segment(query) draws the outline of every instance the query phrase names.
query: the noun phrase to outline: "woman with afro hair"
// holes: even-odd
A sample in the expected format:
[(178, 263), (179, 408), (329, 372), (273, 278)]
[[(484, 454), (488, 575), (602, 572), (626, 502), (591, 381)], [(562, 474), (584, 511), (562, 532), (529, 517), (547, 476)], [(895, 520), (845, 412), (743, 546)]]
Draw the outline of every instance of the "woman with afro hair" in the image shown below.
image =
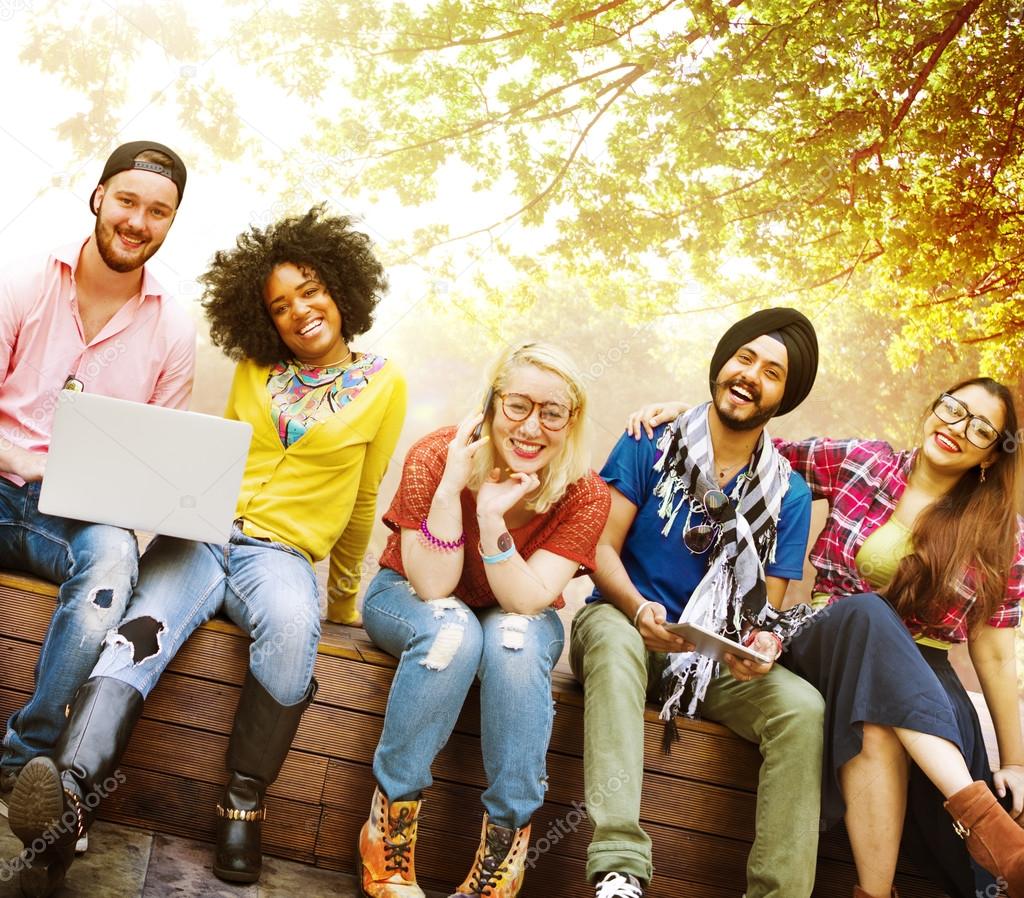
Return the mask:
[[(136, 589), (124, 621), (110, 636), (89, 680), (77, 693), (53, 758), (39, 758), (25, 767), (11, 810), (19, 821), (64, 834), (21, 874), (27, 895), (49, 895), (59, 887), (74, 856), (74, 843), (90, 825), (103, 783), (113, 775), (146, 698), (173, 657), (195, 628), (221, 611), (252, 637), (249, 662), (226, 757), (230, 777), (218, 814), (214, 874), (231, 882), (255, 882), (261, 873), (261, 823), (265, 818), (264, 793), (279, 773), (303, 713), (317, 690), (312, 676), (320, 633), (320, 606), (313, 564), (331, 553), (330, 618), (353, 621), (359, 566), (368, 544), (378, 488), (398, 438), (405, 412), (406, 384), (392, 361), (351, 348), (351, 340), (368, 329), (387, 280), (366, 236), (353, 229), (350, 219), (328, 215), (318, 206), (306, 214), (240, 235), (234, 250), (218, 252), (203, 280), (212, 341), (238, 362), (225, 416), (251, 423), (253, 430), (232, 535), (224, 546), (157, 536), (142, 557)], [(52, 829), (69, 814), (78, 826)]]

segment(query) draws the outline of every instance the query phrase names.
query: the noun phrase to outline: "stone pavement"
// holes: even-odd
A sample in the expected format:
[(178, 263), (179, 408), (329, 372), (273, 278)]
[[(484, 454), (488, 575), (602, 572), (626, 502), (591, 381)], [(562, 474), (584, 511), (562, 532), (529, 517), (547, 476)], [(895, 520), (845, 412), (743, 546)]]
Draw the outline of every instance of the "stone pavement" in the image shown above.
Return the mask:
[[(90, 831), (90, 850), (74, 862), (64, 886), (55, 898), (170, 898), (175, 895), (190, 898), (360, 898), (354, 877), (266, 856), (261, 881), (253, 885), (230, 885), (215, 879), (210, 869), (212, 848), (210, 844), (98, 821)], [(10, 861), (20, 853), (21, 845), (8, 828), (5, 820), (0, 819), (0, 898), (21, 898), (18, 875)], [(430, 898), (444, 898), (437, 893), (430, 893)]]

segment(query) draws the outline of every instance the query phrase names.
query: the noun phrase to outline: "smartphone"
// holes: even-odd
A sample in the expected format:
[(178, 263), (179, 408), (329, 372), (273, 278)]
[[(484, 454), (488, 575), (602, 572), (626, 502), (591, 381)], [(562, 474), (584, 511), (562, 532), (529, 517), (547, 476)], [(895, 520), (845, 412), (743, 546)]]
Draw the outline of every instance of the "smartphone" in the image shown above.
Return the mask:
[(699, 653), (712, 658), (717, 661), (723, 661), (726, 652), (736, 657), (762, 663), (769, 663), (771, 659), (752, 649), (741, 645), (695, 623), (665, 623), (664, 629), (681, 636), (695, 645), (695, 650)]
[(470, 442), (474, 442), (480, 439), (482, 432), (483, 425), (490, 410), (494, 397), (495, 391), (492, 385), (488, 390), (483, 403), (482, 408), (483, 417), (472, 433), (471, 435)]

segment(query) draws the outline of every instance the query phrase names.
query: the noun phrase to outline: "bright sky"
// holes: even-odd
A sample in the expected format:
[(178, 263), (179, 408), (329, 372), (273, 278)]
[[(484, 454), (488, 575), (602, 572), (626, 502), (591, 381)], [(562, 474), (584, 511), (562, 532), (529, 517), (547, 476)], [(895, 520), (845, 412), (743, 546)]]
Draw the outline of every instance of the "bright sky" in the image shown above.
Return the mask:
[[(95, 0), (75, 4), (74, 15), (85, 31), (95, 18), (112, 19), (119, 35), (108, 59), (96, 60), (127, 86), (128, 100), (117, 112), (117, 140), (90, 159), (80, 160), (58, 129), (64, 121), (88, 111), (82, 92), (67, 88), (35, 63), (20, 60), (34, 22), (67, 23), (68, 6), (34, 0), (0, 0), (0, 78), (18, 89), (5, 91), (0, 141), (0, 265), (84, 237), (94, 225), (86, 204), (110, 148), (118, 143), (146, 137), (169, 144), (183, 156), (190, 172), (184, 200), (167, 241), (150, 264), (162, 283), (200, 319), (198, 278), (215, 249), (227, 247), (251, 224), (266, 225), (286, 214), (304, 210), (313, 201), (326, 200), (333, 211), (358, 216), (389, 263), (390, 294), (378, 309), (374, 330), (366, 337), (378, 352), (391, 353), (397, 341), (430, 326), (423, 299), (472, 292), (472, 278), (485, 268), (492, 280), (506, 263), (484, 238), (474, 245), (484, 248), (480, 258), (459, 260), (451, 283), (425, 257), (395, 265), (397, 249), (413, 230), (442, 221), (452, 222), (453, 232), (462, 233), (503, 218), (521, 204), (500, 186), (488, 195), (471, 193), (472, 173), (449, 168), (437, 205), (408, 210), (383, 195), (372, 202), (343, 196), (325, 188), (322, 173), (336, 161), (315, 155), (309, 133), (330, 103), (309, 104), (278, 89), (255, 69), (240, 65), (230, 25), (239, 15), (239, 7), (224, 0), (182, 0), (158, 5)], [(201, 140), (184, 131), (177, 119), (179, 94), (194, 84), (202, 91), (211, 76), (235, 92), (243, 140), (251, 140), (271, 165), (262, 167), (250, 154), (235, 163), (222, 163)], [(169, 27), (177, 17), (200, 26), (205, 60), (184, 65), (164, 47), (188, 31)], [(521, 253), (529, 253), (544, 235), (512, 224), (500, 234)], [(494, 335), (482, 334), (478, 346), (463, 347), (463, 356), (489, 351)], [(442, 413), (432, 399), (412, 412), (427, 417)], [(657, 339), (668, 341), (679, 322), (662, 321)], [(257, 14), (266, 16), (292, 5), (268, 2)], [(301, 177), (289, 181), (284, 174), (285, 162), (293, 172), (297, 161)], [(652, 260), (654, 274), (664, 274), (664, 262)], [(207, 394), (202, 369), (196, 395)], [(697, 293), (691, 299), (696, 307), (709, 304)]]
[[(218, 164), (196, 138), (181, 134), (174, 105), (179, 85), (190, 78), (198, 82), (213, 72), (237, 88), (245, 137), (254, 139), (271, 159), (301, 150), (304, 127), (310, 124), (306, 110), (265, 83), (246, 82), (246, 74), (236, 63), (227, 44), (204, 66), (182, 66), (126, 17), (138, 23), (140, 14), (129, 4), (93, 2), (75, 5), (83, 21), (95, 15), (117, 15), (116, 8), (125, 10), (125, 41), (134, 41), (135, 61), (126, 63), (119, 75), (131, 83), (129, 98), (118, 122), (119, 142), (149, 137), (169, 144), (184, 157), (190, 173), (185, 199), (168, 240), (152, 262), (159, 277), (185, 303), (198, 298), (195, 279), (214, 250), (228, 245), (251, 223), (265, 224), (279, 217), (284, 209), (281, 199), (291, 185), (268, 177), (253, 164)], [(0, 74), (6, 85), (18, 85), (18, 90), (5, 90), (4, 115), (0, 130), (0, 157), (5, 162), (0, 173), (0, 263), (88, 233), (93, 224), (86, 202), (105, 160), (105, 152), (83, 162), (76, 159), (69, 141), (59, 139), (57, 126), (80, 110), (83, 99), (78, 92), (66, 90), (57, 79), (19, 60), (32, 16), (52, 16), (51, 8), (26, 0), (2, 0), (0, 7)], [(393, 208), (363, 208), (330, 196), (331, 203), (337, 210), (362, 217), (378, 242), (387, 245), (398, 236), (383, 223), (396, 220)], [(227, 4), (193, 1), (182, 5), (191, 18), (216, 35), (227, 20)], [(118, 64), (118, 53), (112, 49), (112, 64)]]

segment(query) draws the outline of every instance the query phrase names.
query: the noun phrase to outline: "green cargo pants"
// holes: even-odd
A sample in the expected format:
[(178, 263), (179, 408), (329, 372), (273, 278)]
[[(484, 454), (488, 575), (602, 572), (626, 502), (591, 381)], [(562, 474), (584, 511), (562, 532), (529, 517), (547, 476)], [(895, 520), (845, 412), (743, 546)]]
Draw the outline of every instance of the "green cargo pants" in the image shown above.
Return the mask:
[[(723, 724), (740, 736), (759, 745), (763, 760), (759, 775), (755, 838), (747, 863), (747, 898), (809, 898), (813, 888), (818, 840), (824, 700), (813, 686), (778, 664), (764, 677), (741, 684), (726, 669), (710, 683), (701, 716)], [(595, 830), (588, 852), (587, 875), (591, 879), (608, 870), (629, 873), (649, 883), (653, 871), (651, 841), (639, 824), (644, 757), (643, 718), (649, 685), (657, 688), (666, 657), (648, 652), (637, 629), (611, 604), (597, 601), (580, 610), (573, 623), (569, 656), (574, 674), (584, 686), (585, 698), (584, 769), (587, 810)]]

